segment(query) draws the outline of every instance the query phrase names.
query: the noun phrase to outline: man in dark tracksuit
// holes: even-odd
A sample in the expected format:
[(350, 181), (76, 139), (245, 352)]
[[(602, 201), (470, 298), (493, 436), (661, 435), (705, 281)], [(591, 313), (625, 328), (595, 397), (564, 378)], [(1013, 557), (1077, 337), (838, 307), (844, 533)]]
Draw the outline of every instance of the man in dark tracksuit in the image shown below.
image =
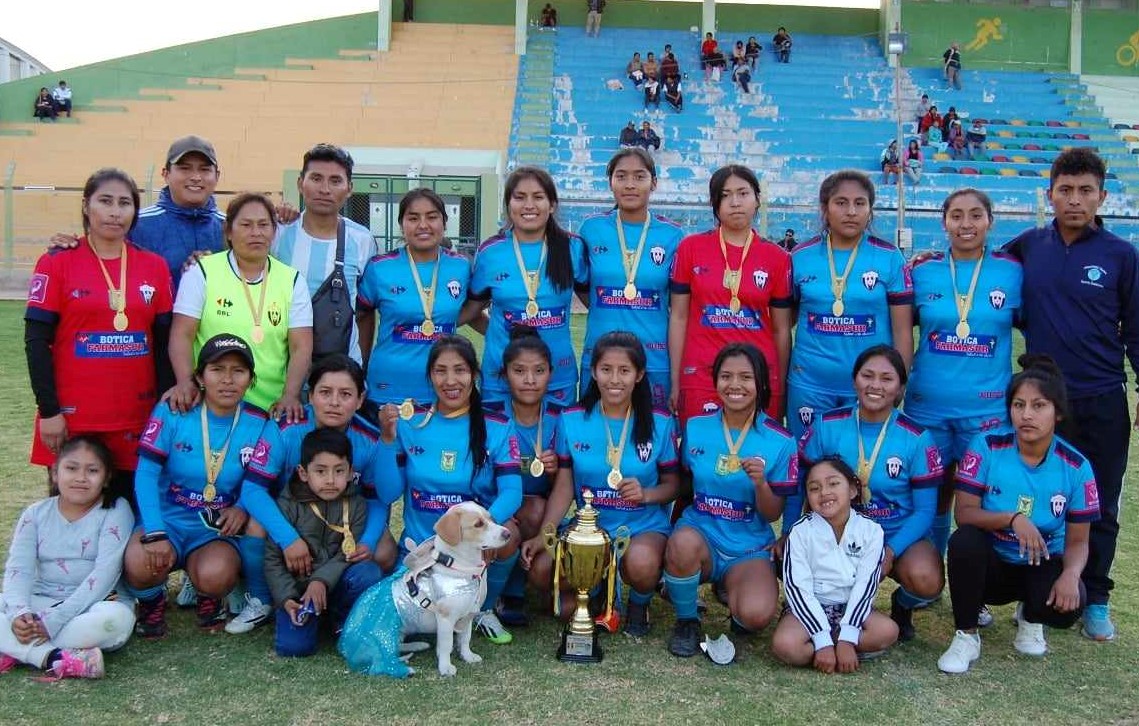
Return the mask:
[(1096, 214), (1106, 195), (1103, 189), (1106, 165), (1093, 151), (1077, 147), (1061, 153), (1052, 165), (1049, 193), (1055, 216), (1052, 226), (1028, 230), (1009, 243), (1007, 251), (1023, 262), (1023, 320), (1028, 352), (1046, 354), (1055, 359), (1064, 375), (1070, 402), (1073, 443), (1090, 460), (1095, 476), (1101, 519), (1091, 525), (1088, 560), (1082, 579), (1088, 594), (1083, 633), (1094, 640), (1111, 640), (1115, 633), (1107, 603), (1114, 584), (1109, 576), (1119, 529), (1119, 513), (1131, 426), (1126, 391), (1125, 354), (1134, 370), (1139, 373), (1139, 249), (1104, 229)]

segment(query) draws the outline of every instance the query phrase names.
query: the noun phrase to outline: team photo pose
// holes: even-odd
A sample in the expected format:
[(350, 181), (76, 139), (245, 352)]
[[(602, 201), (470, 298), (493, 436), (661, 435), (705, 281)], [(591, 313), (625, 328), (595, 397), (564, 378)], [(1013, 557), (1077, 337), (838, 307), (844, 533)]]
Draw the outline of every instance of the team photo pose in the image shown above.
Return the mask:
[(947, 475), (941, 486), (932, 539), (943, 557), (949, 538), (954, 468), (970, 441), (980, 432), (1001, 426), (1006, 421), (1002, 395), (1011, 376), (1013, 326), (1020, 308), (1022, 273), (1020, 262), (986, 244), (993, 217), (990, 197), (977, 189), (965, 188), (951, 193), (942, 204), (942, 221), (950, 243), (948, 252), (913, 261), (914, 318), (920, 329), (910, 381), (906, 389), (905, 411), (934, 437)]
[(170, 357), (177, 383), (168, 400), (175, 411), (188, 411), (198, 401), (198, 387), (194, 374), (194, 360), (208, 339), (225, 334), (239, 337), (249, 343), (259, 371), (246, 392), (248, 402), (274, 416), (294, 420), (302, 416), (301, 390), (311, 362), (312, 340), (312, 304), (306, 283), (299, 273), (268, 254), (277, 228), (276, 213), (271, 200), (260, 194), (246, 193), (236, 196), (227, 207), (225, 226), (228, 251), (201, 258), (183, 274), (174, 308), (174, 320), (170, 341)]
[(783, 575), (787, 606), (773, 637), (772, 649), (777, 658), (791, 666), (812, 666), (823, 673), (848, 673), (856, 671), (861, 659), (889, 648), (898, 638), (898, 625), (872, 607), (879, 586), (885, 554), (882, 527), (854, 509), (861, 497), (861, 485), (854, 471), (840, 458), (832, 456), (818, 460), (806, 471), (805, 485), (808, 513), (791, 528), (783, 555)]
[[(770, 393), (767, 363), (757, 348), (747, 343), (731, 343), (722, 349), (712, 364), (712, 376), (721, 402), (719, 411), (690, 418), (685, 426), (682, 462), (693, 478), (694, 500), (677, 521), (666, 547), (664, 581), (677, 618), (668, 649), (675, 656), (690, 657), (698, 652), (700, 625), (697, 607), (697, 593), (700, 582), (724, 583), (734, 631), (747, 633), (762, 630), (777, 615), (778, 589), (770, 551), (776, 538), (770, 524), (784, 514), (784, 506), (798, 486), (798, 454), (795, 440), (777, 421), (765, 413)], [(798, 513), (786, 513), (784, 522), (795, 521)]]
[(518, 442), (508, 418), (500, 414), (484, 411), (478, 383), (479, 368), (474, 347), (465, 337), (444, 334), (431, 346), (426, 367), (434, 390), (434, 399), (427, 409), (387, 404), (380, 410), (381, 444), (381, 470), (391, 476), (395, 472), (403, 494), (403, 524), (400, 559), (406, 554), (408, 539), (417, 545), (434, 536), (434, 525), (453, 504), (472, 500), (487, 508), (494, 521), (511, 530), (511, 541), (492, 555), (494, 559), (486, 571), (487, 595), (474, 626), (495, 644), (509, 643), (514, 638), (494, 614), (494, 607), (518, 558), (519, 535), (513, 518), (523, 502)]
[(861, 488), (861, 501), (855, 505), (859, 512), (880, 525), (885, 533), (885, 552), (880, 574), (900, 583), (891, 598), (891, 616), (897, 624), (902, 642), (914, 638), (913, 610), (937, 597), (945, 584), (941, 557), (928, 537), (936, 509), (938, 487), (943, 477), (940, 455), (931, 435), (912, 419), (897, 410), (903, 396), (908, 374), (902, 355), (890, 346), (881, 344), (866, 349), (855, 360), (852, 378), (857, 404), (823, 413), (801, 440), (803, 468), (825, 456), (837, 455), (855, 469)]
[(784, 386), (791, 347), (791, 261), (789, 253), (759, 236), (752, 226), (760, 204), (760, 184), (752, 170), (738, 164), (718, 168), (709, 181), (710, 206), (717, 225), (713, 230), (685, 237), (679, 245), (671, 279), (671, 310), (668, 334), (672, 405), (682, 421), (715, 409), (720, 402), (710, 371), (717, 353), (728, 343), (749, 342), (760, 350), (768, 364), (770, 397), (766, 413), (779, 421), (784, 411)]
[[(510, 326), (520, 323), (536, 328), (551, 350), (555, 366), (547, 398), (562, 405), (572, 402), (577, 395), (578, 369), (571, 338), (570, 319), (575, 286), (584, 286), (588, 280), (587, 258), (581, 238), (566, 232), (555, 219), (558, 198), (553, 179), (546, 170), (524, 165), (515, 169), (506, 180), (503, 203), (510, 223), (503, 232), (482, 243), (475, 257), (468, 298), (462, 315), (474, 317), (489, 306), (490, 315), (483, 354), (485, 361), (499, 361), (508, 342)], [(486, 403), (498, 408), (510, 397), (506, 382), (487, 372), (481, 382)]]
[(59, 448), (55, 464), (51, 467), (52, 494), (26, 508), (17, 521), (9, 550), (0, 602), (0, 674), (21, 663), (44, 670), (51, 678), (101, 678), (104, 673), (103, 653), (123, 647), (132, 633), (135, 613), (122, 602), (106, 600), (120, 579), (124, 549), (135, 521), (128, 502), (112, 491), (113, 453), (98, 437), (87, 435), (70, 438)]
[(903, 255), (896, 246), (869, 233), (875, 199), (874, 185), (866, 174), (848, 169), (830, 175), (820, 184), (819, 197), (824, 233), (796, 247), (792, 255), (794, 296), (797, 312), (796, 332), (788, 376), (788, 426), (793, 434), (800, 437), (820, 413), (855, 402), (849, 376), (850, 365), (864, 349), (876, 344), (894, 345), (908, 370), (913, 355), (912, 290)]
[(947, 651), (938, 659), (938, 668), (945, 673), (965, 673), (981, 653), (977, 614), (982, 605), (1017, 601), (1015, 649), (1022, 654), (1041, 657), (1048, 651), (1043, 627), (1068, 628), (1075, 623), (1089, 598), (1080, 576), (1088, 561), (1090, 523), (1099, 517), (1098, 491), (1090, 462), (1056, 431), (1069, 420), (1067, 394), (1060, 370), (1050, 358), (1025, 354), (1019, 360), (1023, 370), (1012, 378), (1005, 397), (1012, 428), (978, 435), (970, 444), (958, 468), (955, 514), (958, 526), (949, 543), (948, 574), (956, 633)]
[[(572, 501), (583, 507), (582, 491), (589, 489), (594, 492), (593, 507), (599, 511), (598, 525), (612, 535), (626, 527), (631, 540), (619, 563), (621, 580), (630, 590), (623, 631), (638, 638), (650, 632), (648, 607), (661, 576), (665, 548), (670, 531), (669, 504), (677, 496), (678, 484), (676, 437), (672, 416), (653, 409), (646, 373), (646, 352), (634, 334), (618, 330), (601, 336), (592, 352), (592, 379), (580, 402), (563, 411), (557, 446), (559, 467), (554, 486), (548, 498), (540, 531), (560, 525)], [(523, 544), (523, 566), (529, 568), (531, 585), (548, 592), (553, 582), (552, 560), (540, 534)], [(621, 624), (607, 621), (599, 624), (614, 633)], [(562, 608), (568, 617), (571, 607)]]
[(357, 303), (363, 315), (379, 315), (378, 335), (372, 340), (376, 324), (361, 326), (361, 344), (367, 376), (367, 393), (369, 408), (377, 408), (387, 403), (399, 404), (408, 399), (425, 404), (433, 399), (432, 385), (425, 374), (428, 353), (434, 341), (442, 336), (455, 333), (459, 326), (482, 314), (476, 310), (460, 322), (460, 313), (467, 298), (471, 269), (469, 260), (443, 245), (448, 217), (443, 200), (431, 189), (417, 188), (405, 194), (398, 206), (398, 219), (406, 244), (397, 250), (377, 256), (369, 262), (360, 281)]
[(612, 330), (626, 330), (635, 333), (646, 349), (648, 375), (654, 407), (667, 407), (671, 390), (668, 342), (669, 310), (669, 275), (677, 247), (683, 234), (679, 226), (651, 213), (649, 206), (657, 181), (656, 164), (645, 149), (623, 149), (612, 157), (606, 170), (615, 205), (613, 209), (585, 218), (578, 231), (589, 257), (589, 308), (580, 371), (580, 390), (588, 388), (591, 367), (590, 352), (601, 335)]
[(63, 443), (73, 435), (92, 435), (104, 442), (113, 454), (114, 467), (108, 471), (116, 494), (133, 500), (133, 475), (138, 463), (137, 447), (140, 435), (160, 390), (173, 381), (165, 351), (169, 339), (173, 292), (169, 273), (160, 256), (137, 248), (127, 240), (136, 223), (140, 197), (136, 183), (123, 171), (109, 168), (98, 170), (87, 179), (83, 192), (82, 213), (84, 235), (74, 249), (53, 248), (38, 259), (30, 281), (25, 314), (25, 349), (36, 410), (30, 463), (51, 468)]

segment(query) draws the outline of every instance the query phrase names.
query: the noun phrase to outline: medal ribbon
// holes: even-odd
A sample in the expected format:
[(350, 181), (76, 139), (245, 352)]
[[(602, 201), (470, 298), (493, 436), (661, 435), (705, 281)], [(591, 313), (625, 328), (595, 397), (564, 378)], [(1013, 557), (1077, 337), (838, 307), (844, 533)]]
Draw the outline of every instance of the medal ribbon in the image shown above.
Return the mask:
[(741, 430), (740, 434), (736, 440), (732, 439), (729, 426), (726, 419), (726, 415), (722, 414), (721, 416), (724, 438), (728, 448), (728, 458), (729, 462), (739, 462), (738, 454), (747, 436), (749, 430), (752, 426), (755, 416), (754, 410), (749, 415)]
[(616, 215), (617, 219), (616, 230), (621, 253), (622, 264), (625, 271), (627, 284), (634, 284), (636, 272), (639, 267), (651, 222), (651, 216), (646, 209), (646, 219), (643, 226), (638, 244), (635, 251), (632, 255), (628, 252), (623, 228), (623, 224), (619, 210)]
[(528, 298), (529, 302), (536, 304), (536, 299), (540, 282), (539, 276), (542, 268), (546, 260), (548, 247), (544, 238), (541, 243), (541, 253), (537, 268), (533, 273), (526, 268), (518, 240), (512, 236), (513, 248), (519, 270), (523, 276), (523, 282)]
[(350, 555), (349, 548), (354, 552), (356, 548), (355, 543), (355, 539), (351, 532), (350, 525), (350, 510), (349, 501), (346, 497), (341, 500), (342, 518), (342, 523), (340, 526), (329, 523), (321, 513), (315, 502), (309, 502), (309, 507), (313, 514), (331, 530), (343, 536), (342, 551), (346, 556)]
[(423, 310), (425, 320), (433, 320), (433, 307), (436, 295), (438, 275), (440, 266), (440, 260), (437, 256), (432, 273), (431, 283), (428, 289), (424, 290), (417, 268), (417, 264), (408, 251), (407, 256), (412, 275)]
[(203, 455), (205, 461), (207, 488), (215, 486), (226, 456), (233, 433), (240, 419), (240, 408), (234, 413), (232, 422), (221, 450), (215, 453), (210, 442), (207, 405), (203, 402), (200, 407), (201, 433), (204, 446)]
[(122, 245), (120, 256), (120, 266), (119, 285), (116, 290), (106, 265), (96, 250), (93, 243), (88, 238), (88, 244), (97, 261), (108, 288), (110, 308), (118, 314), (124, 313), (126, 303), (125, 294), (125, 287), (127, 279), (127, 251), (126, 244)]
[(957, 308), (960, 323), (967, 323), (973, 304), (975, 292), (984, 258), (984, 252), (978, 260), (974, 269), (968, 291), (966, 295), (958, 294), (956, 267), (951, 251), (948, 255), (949, 268), (955, 303)]
[(729, 289), (732, 299), (737, 300), (742, 276), (742, 270), (745, 263), (748, 252), (755, 237), (753, 230), (749, 230), (749, 236), (743, 246), (739, 269), (733, 271), (730, 267), (728, 260), (727, 249), (722, 227), (719, 229), (719, 241), (725, 268), (725, 273), (728, 278), (726, 287)]
[(607, 439), (607, 459), (611, 469), (619, 471), (625, 445), (627, 438), (629, 426), (631, 420), (632, 408), (631, 404), (627, 407), (621, 432), (619, 444), (614, 444), (607, 415), (602, 404), (601, 409), (605, 431)]
[(244, 294), (247, 304), (253, 317), (253, 328), (259, 328), (263, 327), (261, 321), (264, 308), (268, 283), (269, 262), (267, 261), (261, 277), (259, 299), (258, 303), (256, 307), (254, 305), (249, 283), (246, 279), (245, 275), (238, 270), (238, 276), (241, 280)]
[(844, 270), (841, 276), (837, 275), (833, 249), (829, 233), (826, 233), (826, 248), (828, 261), (829, 273), (831, 280), (831, 289), (836, 302), (842, 303), (846, 288), (847, 280), (853, 268), (857, 256), (862, 243), (857, 243), (852, 250)]
[(858, 444), (858, 474), (862, 481), (863, 504), (867, 504), (870, 500), (871, 494), (869, 484), (869, 477), (875, 465), (885, 438), (887, 430), (894, 416), (893, 411), (882, 426), (868, 461), (865, 455), (864, 443), (861, 432), (861, 425), (860, 408), (855, 409), (856, 437)]

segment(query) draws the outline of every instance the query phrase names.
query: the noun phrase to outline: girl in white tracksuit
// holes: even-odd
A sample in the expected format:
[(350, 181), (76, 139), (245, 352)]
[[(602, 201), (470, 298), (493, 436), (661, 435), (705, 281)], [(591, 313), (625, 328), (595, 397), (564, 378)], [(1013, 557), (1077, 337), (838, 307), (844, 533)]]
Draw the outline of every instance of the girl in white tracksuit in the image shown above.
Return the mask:
[(879, 524), (853, 511), (850, 505), (860, 497), (861, 484), (847, 463), (836, 456), (819, 458), (805, 475), (808, 513), (791, 528), (783, 553), (783, 575), (787, 606), (774, 634), (773, 651), (779, 659), (792, 666), (812, 665), (824, 673), (856, 671), (860, 655), (883, 651), (897, 640), (898, 628), (890, 618), (873, 610), (884, 553), (884, 534)]

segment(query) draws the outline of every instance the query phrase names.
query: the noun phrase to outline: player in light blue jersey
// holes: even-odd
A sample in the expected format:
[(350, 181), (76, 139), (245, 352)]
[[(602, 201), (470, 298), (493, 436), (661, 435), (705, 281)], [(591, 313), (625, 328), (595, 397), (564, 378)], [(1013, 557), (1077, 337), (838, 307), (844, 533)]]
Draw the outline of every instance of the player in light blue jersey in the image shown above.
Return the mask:
[(875, 197), (874, 185), (863, 172), (846, 170), (829, 175), (820, 186), (819, 196), (824, 225), (823, 235), (795, 248), (792, 254), (793, 288), (797, 310), (797, 324), (788, 377), (788, 427), (799, 437), (819, 413), (855, 402), (849, 376), (851, 363), (867, 348), (876, 344), (893, 344), (908, 368), (913, 354), (912, 309), (912, 289), (904, 258), (895, 245), (868, 234)]
[(1043, 656), (1048, 650), (1042, 627), (1071, 628), (1088, 601), (1081, 575), (1088, 560), (1090, 524), (1100, 517), (1097, 483), (1089, 461), (1055, 432), (1068, 418), (1068, 398), (1060, 369), (1048, 356), (1022, 355), (1019, 361), (1023, 369), (1012, 380), (1007, 389), (1007, 410), (1013, 428), (979, 434), (969, 445), (958, 466), (955, 514), (958, 526), (949, 542), (948, 573), (956, 630), (955, 638), (937, 663), (941, 672), (964, 673), (980, 655), (977, 612), (984, 603), (1001, 604), (1019, 600), (1014, 647), (1024, 655)]
[(185, 568), (197, 592), (198, 625), (205, 630), (219, 630), (225, 623), (226, 612), (222, 599), (235, 585), (243, 562), (250, 592), (270, 602), (263, 574), (250, 576), (251, 564), (265, 541), (241, 536), (251, 510), (245, 495), (249, 487), (267, 487), (278, 477), (281, 461), (279, 430), (264, 411), (241, 401), (253, 378), (253, 354), (245, 342), (235, 336), (223, 334), (209, 339), (200, 350), (195, 377), (204, 390), (203, 400), (183, 414), (174, 413), (164, 401), (156, 407), (140, 441), (140, 459), (136, 487), (141, 524), (132, 536), (124, 560), (125, 579), (138, 600), (139, 613), (135, 631), (144, 638), (165, 636), (166, 577), (172, 569)]
[(581, 391), (588, 387), (591, 367), (589, 353), (599, 337), (610, 330), (627, 330), (636, 334), (646, 349), (648, 377), (655, 407), (664, 409), (668, 406), (670, 387), (668, 340), (669, 308), (669, 275), (673, 259), (683, 233), (679, 225), (650, 213), (649, 202), (657, 182), (656, 166), (650, 154), (642, 148), (625, 148), (616, 153), (609, 162), (606, 171), (617, 208), (587, 218), (577, 230), (586, 247), (589, 260), (589, 309), (581, 365)]
[(798, 458), (795, 439), (764, 411), (772, 392), (765, 358), (754, 345), (734, 342), (722, 349), (713, 362), (712, 378), (720, 398), (720, 411), (688, 419), (685, 425), (683, 463), (693, 478), (693, 504), (685, 509), (669, 539), (665, 557), (664, 579), (677, 619), (669, 644), (671, 654), (689, 658), (698, 652), (700, 628), (697, 606), (697, 590), (702, 581), (722, 582), (726, 589), (729, 608), (735, 630), (746, 632), (760, 631), (777, 615), (778, 586), (771, 560), (771, 547), (776, 539), (770, 523), (783, 515), (785, 523), (797, 519), (796, 513), (784, 513), (786, 501), (798, 490)]
[(494, 643), (511, 643), (512, 637), (492, 611), (518, 558), (518, 528), (513, 518), (523, 501), (518, 442), (507, 417), (483, 410), (477, 380), (479, 369), (473, 345), (464, 337), (446, 334), (432, 345), (426, 365), (436, 395), (430, 407), (413, 412), (389, 403), (380, 410), (382, 471), (395, 472), (403, 492), (403, 537), (418, 544), (434, 536), (433, 526), (451, 506), (464, 501), (475, 501), (487, 508), (493, 520), (511, 530), (511, 542), (493, 553), (495, 558), (486, 571), (487, 595), (474, 625)]
[(915, 319), (921, 328), (904, 410), (931, 434), (939, 448), (947, 475), (942, 484), (933, 533), (934, 543), (944, 557), (949, 536), (953, 468), (977, 433), (998, 427), (1005, 422), (1004, 393), (1011, 376), (1013, 323), (1020, 307), (1022, 271), (1018, 260), (986, 246), (986, 238), (993, 220), (991, 200), (982, 191), (966, 188), (951, 193), (942, 205), (943, 223), (950, 241), (950, 250), (914, 262), (912, 270)]
[[(678, 467), (674, 421), (668, 413), (653, 409), (645, 368), (646, 358), (643, 346), (631, 332), (617, 331), (601, 336), (592, 352), (592, 379), (579, 404), (563, 410), (557, 446), (559, 470), (543, 516), (542, 530), (560, 525), (572, 501), (583, 507), (583, 490), (592, 490), (599, 526), (613, 536), (626, 528), (631, 540), (619, 564), (621, 580), (631, 588), (624, 632), (640, 638), (649, 632), (648, 607), (661, 575), (665, 548), (670, 531), (669, 506), (678, 491)], [(530, 583), (546, 591), (552, 585), (552, 562), (540, 535), (523, 544), (523, 566), (530, 568)], [(604, 619), (598, 624), (615, 633), (619, 623)]]
[(944, 475), (939, 452), (931, 435), (912, 419), (896, 410), (903, 397), (908, 372), (899, 352), (886, 344), (865, 349), (855, 362), (852, 376), (857, 402), (855, 406), (835, 409), (822, 415), (800, 441), (801, 471), (824, 456), (838, 455), (856, 471), (863, 488), (859, 512), (880, 524), (885, 534), (885, 554), (881, 572), (900, 584), (893, 594), (891, 616), (899, 626), (899, 638), (904, 641), (914, 638), (912, 610), (939, 596), (944, 583), (942, 560), (928, 537), (936, 508), (937, 488)]
[[(534, 327), (552, 350), (554, 369), (547, 398), (564, 406), (576, 398), (578, 361), (572, 345), (570, 324), (575, 285), (583, 291), (588, 278), (587, 260), (581, 238), (564, 231), (555, 219), (558, 197), (553, 180), (547, 172), (535, 167), (519, 167), (512, 172), (505, 183), (504, 202), (510, 223), (503, 232), (483, 242), (475, 258), (465, 315), (474, 315), (490, 305), (490, 315), (483, 354), (486, 361), (499, 361), (509, 341), (509, 328), (519, 323)], [(483, 394), (487, 403), (500, 405), (509, 398), (509, 386), (495, 375), (485, 372), (482, 382)]]
[[(442, 336), (455, 333), (459, 327), (478, 315), (478, 311), (461, 320), (460, 313), (467, 298), (470, 276), (470, 262), (460, 254), (443, 247), (447, 216), (443, 200), (432, 189), (420, 188), (409, 192), (400, 200), (398, 217), (406, 244), (401, 249), (372, 258), (360, 282), (359, 307), (364, 314), (378, 313), (380, 325), (373, 350), (370, 327), (362, 328), (365, 368), (367, 372), (369, 409), (410, 399), (424, 403), (435, 397), (426, 373), (428, 352), (433, 342)], [(374, 410), (366, 414), (374, 420)]]

